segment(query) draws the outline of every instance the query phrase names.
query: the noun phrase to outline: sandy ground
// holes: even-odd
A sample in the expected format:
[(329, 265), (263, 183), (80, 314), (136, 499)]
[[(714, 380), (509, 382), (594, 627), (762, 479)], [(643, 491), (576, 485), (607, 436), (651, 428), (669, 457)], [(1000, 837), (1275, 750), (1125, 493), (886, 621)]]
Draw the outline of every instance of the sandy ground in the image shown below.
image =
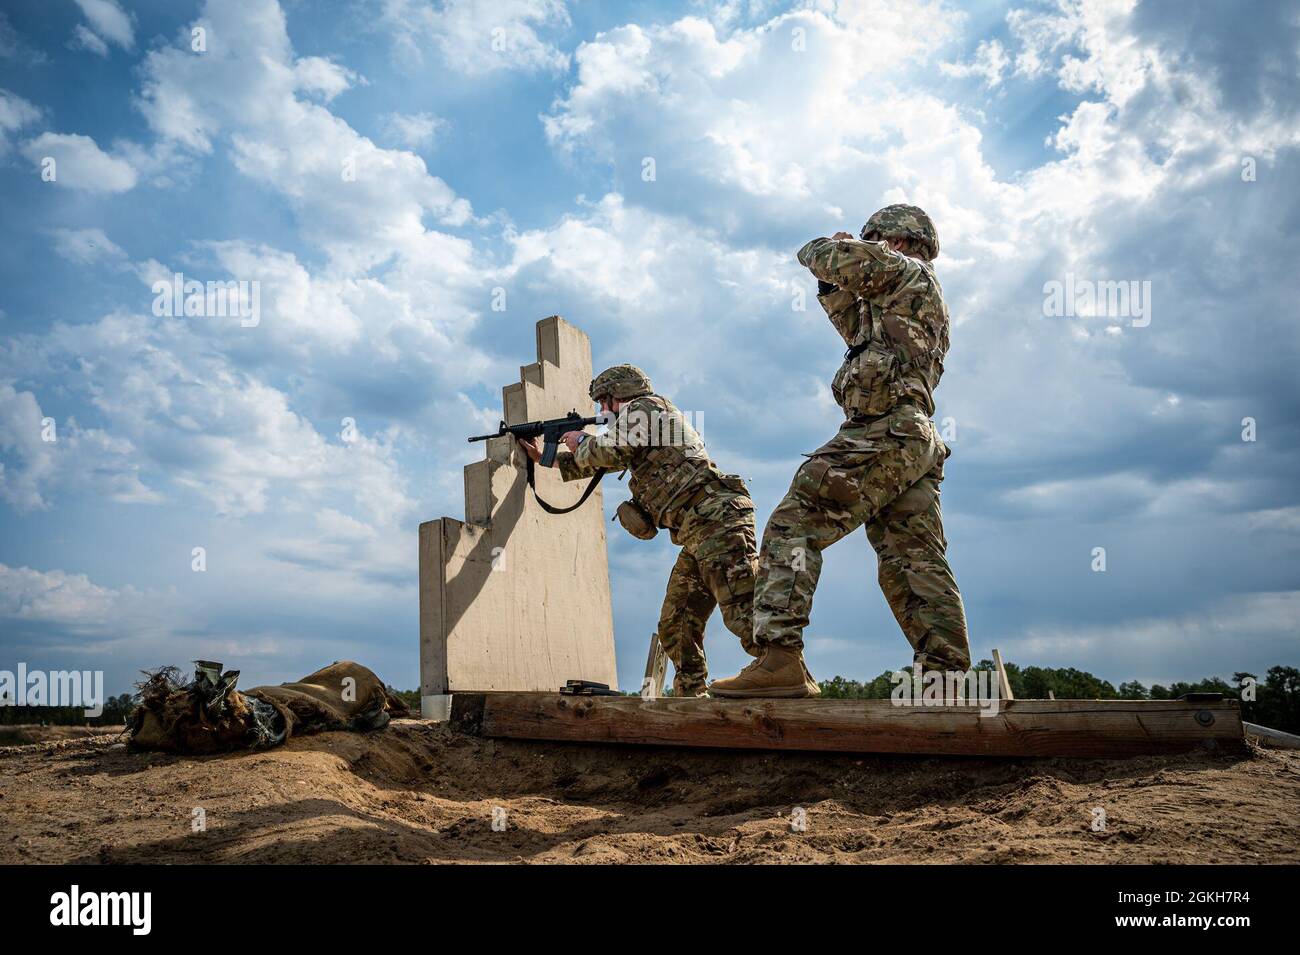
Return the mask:
[(122, 726), (46, 726), (38, 724), (17, 724), (0, 726), (0, 747), (5, 747), (40, 742), (46, 742), (95, 736), (105, 733), (116, 734), (121, 732)]
[[(1115, 760), (981, 760), (719, 752), (479, 740), (418, 720), (400, 720), (376, 734), (332, 733), (293, 739), (281, 749), (198, 759), (131, 753), (104, 733), (0, 749), (0, 863), (123, 862), (410, 862), (734, 862), (1129, 863), (1300, 862), (1300, 753), (1254, 749), (1249, 757), (1195, 756)], [(791, 831), (791, 809), (805, 810), (806, 832)], [(1106, 810), (1105, 831), (1092, 831), (1093, 807)], [(493, 807), (505, 810), (505, 831), (492, 830)], [(207, 831), (193, 832), (196, 809), (202, 809)]]

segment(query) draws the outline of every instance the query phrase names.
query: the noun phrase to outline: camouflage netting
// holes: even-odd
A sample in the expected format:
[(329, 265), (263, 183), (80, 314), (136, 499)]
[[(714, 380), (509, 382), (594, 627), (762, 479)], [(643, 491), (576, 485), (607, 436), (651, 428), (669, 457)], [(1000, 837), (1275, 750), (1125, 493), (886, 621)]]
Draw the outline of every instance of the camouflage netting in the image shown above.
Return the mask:
[(257, 687), (243, 693), (235, 689), (239, 671), (222, 672), (220, 663), (196, 661), (195, 678), (187, 681), (175, 666), (147, 672), (138, 687), (141, 700), (130, 719), (130, 744), (135, 748), (186, 754), (202, 754), (277, 746), (292, 735), (331, 730), (367, 731), (383, 727), (392, 716), (408, 716), (407, 706), (392, 694), (372, 671), (352, 661), (339, 661), (296, 682), (272, 687)]

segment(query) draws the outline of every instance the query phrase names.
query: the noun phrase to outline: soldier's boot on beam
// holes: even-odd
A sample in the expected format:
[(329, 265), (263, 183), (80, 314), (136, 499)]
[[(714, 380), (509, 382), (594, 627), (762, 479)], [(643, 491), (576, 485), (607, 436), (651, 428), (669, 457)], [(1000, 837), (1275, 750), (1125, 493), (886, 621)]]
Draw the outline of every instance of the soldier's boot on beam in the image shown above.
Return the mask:
[(771, 644), (764, 647), (762, 655), (747, 666), (737, 676), (712, 682), (708, 688), (710, 695), (727, 698), (808, 698), (820, 695), (820, 688), (813, 680), (807, 669), (800, 649)]

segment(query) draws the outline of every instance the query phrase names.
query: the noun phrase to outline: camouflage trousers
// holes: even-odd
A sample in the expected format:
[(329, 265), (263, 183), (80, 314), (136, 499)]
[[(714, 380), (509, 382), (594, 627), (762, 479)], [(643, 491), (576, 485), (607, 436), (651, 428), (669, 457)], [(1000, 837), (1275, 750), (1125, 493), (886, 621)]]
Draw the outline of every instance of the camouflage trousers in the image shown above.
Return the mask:
[(757, 649), (753, 641), (753, 597), (757, 563), (756, 530), (751, 502), (743, 498), (748, 507), (737, 507), (732, 499), (706, 502), (700, 509), (717, 513), (698, 516), (686, 535), (674, 535), (683, 545), (669, 578), (658, 627), (658, 637), (675, 669), (674, 693), (693, 694), (705, 688), (708, 676), (704, 646), (705, 626), (715, 607), (719, 608), (726, 627), (739, 638), (746, 651), (754, 655)]
[(754, 605), (756, 643), (801, 648), (821, 568), (823, 550), (863, 525), (878, 558), (878, 581), (897, 621), (914, 650), (914, 661), (929, 669), (966, 669), (971, 665), (966, 620), (961, 596), (948, 563), (940, 510), (939, 491), (947, 451), (929, 419), (918, 409), (905, 405), (884, 418), (847, 420), (835, 438), (811, 455), (795, 475), (788, 493), (769, 518), (763, 537)]

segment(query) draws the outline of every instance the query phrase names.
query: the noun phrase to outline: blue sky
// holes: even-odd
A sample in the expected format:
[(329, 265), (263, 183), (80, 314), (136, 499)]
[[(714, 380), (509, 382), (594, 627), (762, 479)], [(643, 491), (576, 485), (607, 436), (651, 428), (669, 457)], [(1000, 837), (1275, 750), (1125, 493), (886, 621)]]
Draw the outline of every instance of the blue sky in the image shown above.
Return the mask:
[[(701, 412), (714, 458), (750, 479), (763, 522), (806, 451), (821, 445), (839, 423), (827, 386), (843, 347), (817, 307), (792, 307), (814, 285), (792, 254), (809, 237), (853, 229), (885, 202), (915, 201), (935, 217), (944, 249), (937, 265), (955, 325), (937, 415), (953, 439), (943, 496), (950, 555), (967, 603), (974, 653), (1152, 683), (1300, 663), (1297, 263), (1300, 23), (1293, 5), (1254, 3), (1247, 18), (1218, 3), (1024, 2), (603, 3), (556, 0), (359, 0), (355, 2), (15, 0), (0, 22), (0, 665), (95, 668), (120, 692), (140, 667), (207, 657), (240, 667), (251, 682), (288, 680), (343, 656), (362, 660), (398, 687), (417, 686), (416, 525), (463, 511), (460, 467), (482, 452), (463, 438), (496, 423), (500, 389), (532, 355), (534, 321), (559, 312), (591, 334), (597, 365), (635, 361), (683, 408)], [(875, 583), (874, 556), (860, 533), (829, 550), (807, 643), (814, 674), (868, 677), (911, 659)], [(674, 551), (669, 543), (610, 536), (621, 683), (635, 687)], [(154, 316), (152, 282), (178, 270), (193, 278), (259, 281), (262, 321)], [(1150, 323), (1106, 308), (1073, 317), (1047, 315), (1045, 285), (1067, 280), (1150, 283)], [(743, 662), (716, 616), (707, 645), (716, 675)], [(206, 548), (207, 572), (192, 572), (193, 547)], [(341, 184), (343, 158), (356, 160), (356, 182)], [(506, 311), (490, 310), (494, 287), (507, 289)], [(358, 439), (341, 439), (343, 418), (356, 419)]]

